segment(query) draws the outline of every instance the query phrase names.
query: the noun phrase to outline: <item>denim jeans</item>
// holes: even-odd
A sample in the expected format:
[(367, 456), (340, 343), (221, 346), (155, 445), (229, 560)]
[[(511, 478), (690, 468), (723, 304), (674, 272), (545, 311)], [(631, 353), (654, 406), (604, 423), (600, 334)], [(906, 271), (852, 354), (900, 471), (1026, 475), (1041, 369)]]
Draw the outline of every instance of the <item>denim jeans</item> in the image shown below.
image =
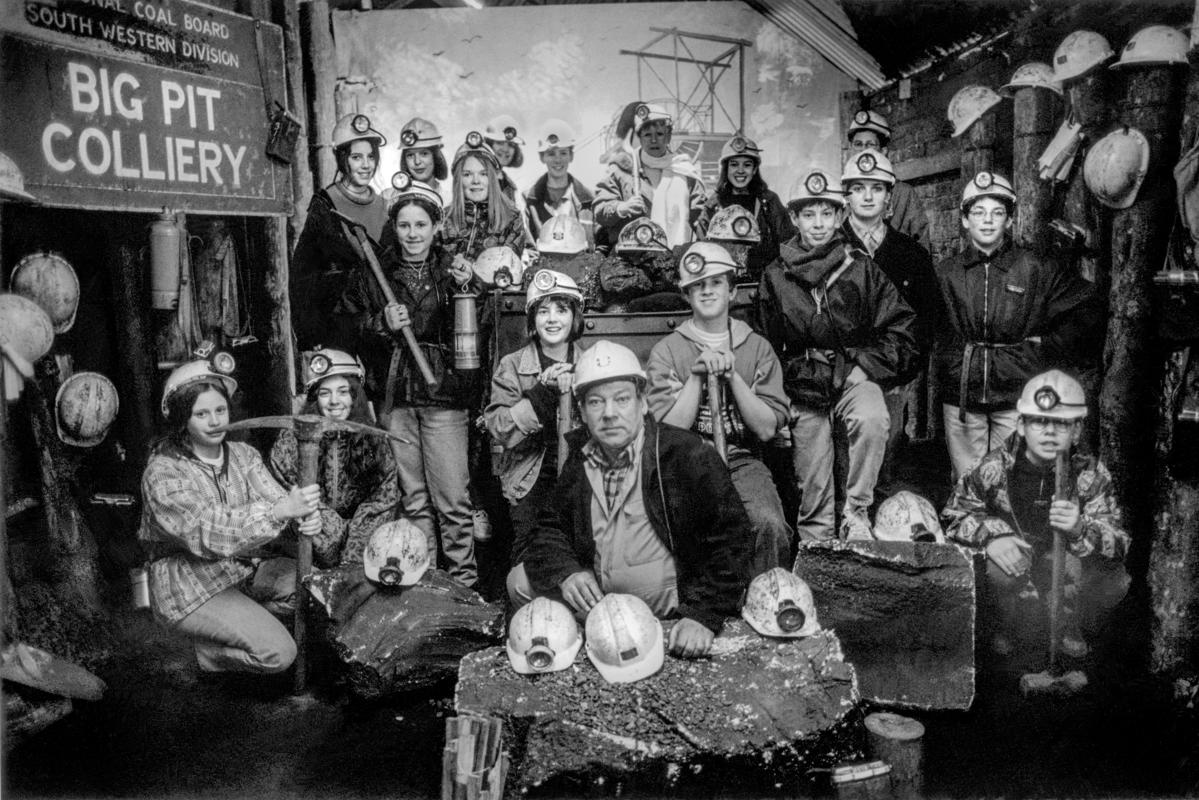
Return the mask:
[(746, 451), (739, 448), (730, 448), (728, 467), (735, 487), (751, 523), (754, 540), (752, 544), (752, 575), (756, 576), (776, 566), (790, 567), (790, 557), (792, 532), (786, 521), (781, 502), (770, 472), (763, 462), (753, 457)]
[(946, 442), (953, 469), (953, 479), (955, 483), (975, 465), (984, 455), (1001, 446), (1015, 429), (1019, 414), (1013, 409), (984, 413), (966, 412), (964, 423), (960, 418), (958, 406), (943, 404), (943, 416)]
[(288, 630), (272, 612), (284, 613), (291, 609), (296, 587), (294, 559), (280, 557), (263, 561), (249, 581), (241, 587), (230, 587), (211, 598), (185, 617), (175, 626), (177, 630), (193, 639), (196, 658), (202, 670), (208, 672), (231, 671), (268, 674), (282, 672), (291, 665), (297, 654), (296, 644)]
[(871, 381), (863, 381), (845, 389), (831, 410), (818, 410), (796, 405), (791, 429), (793, 466), (800, 495), (800, 505), (796, 529), (801, 541), (835, 539), (833, 421), (842, 420), (848, 434), (848, 471), (846, 483), (846, 513), (865, 514), (873, 502), (875, 486), (886, 449), (890, 420), (883, 394), (879, 386)]
[(473, 506), (469, 494), (468, 443), (468, 414), (465, 410), (425, 406), (394, 408), (387, 417), (388, 430), (411, 441), (411, 445), (393, 441), (392, 446), (395, 457), (405, 516), (424, 532), (429, 543), (431, 559), (435, 559), (440, 529), (440, 542), (449, 575), (469, 589), (478, 583), (473, 536)]

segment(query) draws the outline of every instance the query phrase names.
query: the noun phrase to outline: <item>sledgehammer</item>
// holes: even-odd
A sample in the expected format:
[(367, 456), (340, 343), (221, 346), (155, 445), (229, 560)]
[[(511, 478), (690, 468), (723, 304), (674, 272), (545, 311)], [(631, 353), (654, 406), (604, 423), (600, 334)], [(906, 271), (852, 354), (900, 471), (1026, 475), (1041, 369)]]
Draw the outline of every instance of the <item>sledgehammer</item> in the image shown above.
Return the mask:
[[(1076, 670), (1062, 673), (1060, 663), (1061, 609), (1064, 587), (1065, 546), (1064, 533), (1053, 528), (1053, 542), (1051, 588), (1048, 608), (1049, 626), (1048, 666), (1046, 671), (1022, 675), (1019, 685), (1022, 695), (1073, 695), (1085, 688), (1088, 682), (1086, 673)], [(1055, 481), (1054, 500), (1070, 500), (1069, 446), (1057, 453), (1055, 465)]]

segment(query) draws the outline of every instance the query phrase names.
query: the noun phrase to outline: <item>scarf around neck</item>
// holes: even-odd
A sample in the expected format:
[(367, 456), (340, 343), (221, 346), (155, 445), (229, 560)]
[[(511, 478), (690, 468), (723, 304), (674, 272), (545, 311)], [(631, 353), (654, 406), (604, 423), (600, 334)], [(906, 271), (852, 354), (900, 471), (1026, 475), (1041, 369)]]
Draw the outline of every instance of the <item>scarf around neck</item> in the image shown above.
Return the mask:
[(786, 273), (796, 278), (805, 287), (815, 287), (846, 262), (847, 252), (843, 239), (836, 234), (829, 242), (813, 248), (806, 246), (798, 236), (791, 244), (784, 245), (783, 257)]
[(691, 242), (690, 211), (690, 189), (687, 182), (688, 178), (698, 178), (693, 161), (685, 155), (671, 152), (656, 158), (640, 150), (639, 155), (643, 167), (661, 170), (661, 176), (653, 191), (650, 207), (650, 218), (665, 230), (669, 245), (673, 247)]

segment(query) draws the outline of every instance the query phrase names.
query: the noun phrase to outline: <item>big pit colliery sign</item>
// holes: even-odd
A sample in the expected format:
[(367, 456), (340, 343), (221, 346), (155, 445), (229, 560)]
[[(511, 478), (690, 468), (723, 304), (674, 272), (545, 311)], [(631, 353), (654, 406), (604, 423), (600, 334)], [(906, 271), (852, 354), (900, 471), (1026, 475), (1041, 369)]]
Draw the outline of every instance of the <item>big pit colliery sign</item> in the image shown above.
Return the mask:
[(265, 155), (269, 126), (263, 80), (269, 80), (273, 99), (284, 98), (280, 28), (190, 0), (24, 0), (0, 3), (0, 148), (23, 169), (27, 189), (43, 203), (60, 206), (154, 211), (164, 207), (210, 213), (249, 214), (288, 213), (291, 196), (287, 168)]

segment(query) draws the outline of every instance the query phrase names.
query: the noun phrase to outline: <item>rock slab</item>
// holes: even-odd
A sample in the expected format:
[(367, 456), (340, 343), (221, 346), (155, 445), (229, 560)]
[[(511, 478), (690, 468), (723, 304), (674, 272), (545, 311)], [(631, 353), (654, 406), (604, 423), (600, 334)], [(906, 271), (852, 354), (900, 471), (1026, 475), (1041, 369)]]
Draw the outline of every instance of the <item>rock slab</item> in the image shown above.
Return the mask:
[(811, 587), (821, 626), (835, 630), (844, 647), (845, 656), (856, 668), (862, 697), (884, 705), (923, 710), (965, 710), (971, 706), (975, 689), (974, 639), (975, 633), (975, 581), (971, 558), (955, 545), (934, 543), (826, 541), (802, 543), (794, 569)]
[(403, 691), (426, 688), (455, 677), (461, 657), (502, 641), (504, 628), (503, 608), (485, 601), (479, 594), (460, 585), (441, 570), (429, 570), (416, 585), (399, 589), (377, 589), (364, 578), (361, 565), (348, 565), (314, 573), (308, 580), (308, 590), (316, 600), (315, 611), (325, 617), (328, 638), (337, 654), (348, 665), (351, 691), (365, 699), (375, 699)]
[(794, 780), (812, 766), (827, 767), (857, 750), (855, 707), (859, 699), (854, 669), (844, 661), (837, 635), (825, 630), (805, 639), (766, 639), (739, 620), (730, 620), (716, 641), (712, 658), (686, 661), (668, 656), (657, 674), (632, 684), (608, 684), (581, 651), (573, 666), (561, 672), (529, 676), (514, 673), (502, 647), (473, 653), (462, 660), (456, 696), (457, 713), (500, 717), (505, 723), (505, 747), (513, 760), (505, 795), (513, 796), (544, 784), (567, 780), (593, 785), (607, 781), (653, 780), (680, 774), (682, 764), (690, 764), (693, 773), (707, 766), (744, 771), (760, 778), (764, 770), (782, 779)]

